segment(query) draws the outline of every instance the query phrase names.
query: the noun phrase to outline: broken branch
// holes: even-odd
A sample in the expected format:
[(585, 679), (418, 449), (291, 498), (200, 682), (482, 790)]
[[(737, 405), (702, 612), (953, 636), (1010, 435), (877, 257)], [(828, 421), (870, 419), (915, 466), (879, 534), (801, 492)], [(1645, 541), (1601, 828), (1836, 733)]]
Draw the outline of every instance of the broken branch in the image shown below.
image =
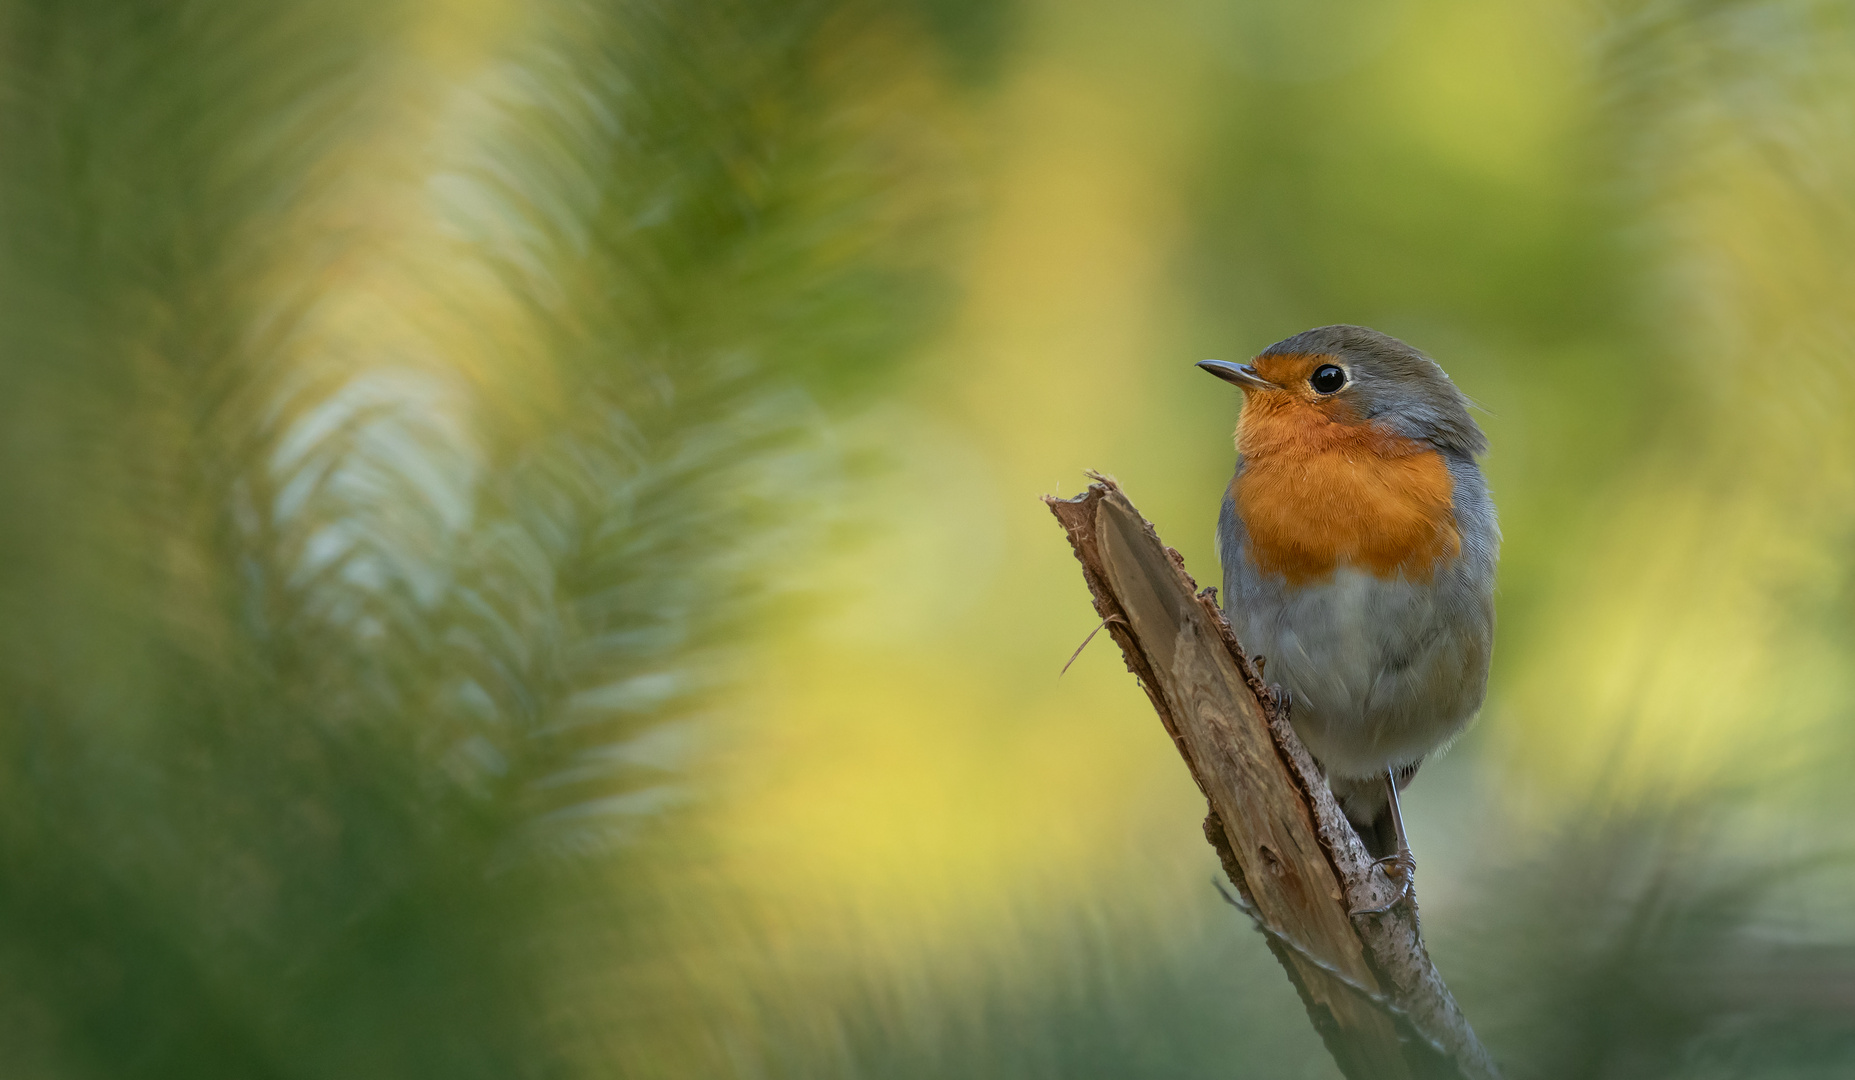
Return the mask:
[(1239, 896), (1302, 997), (1309, 1016), (1343, 1073), (1354, 1080), (1410, 1077), (1498, 1080), (1498, 1074), (1424, 949), (1414, 891), (1404, 903), (1391, 904), (1400, 888), (1377, 867), (1334, 800), (1322, 774), (1293, 731), (1282, 695), (1265, 686), (1216, 605), (1214, 589), (1198, 592), (1178, 553), (1167, 547), (1111, 479), (1091, 473), (1096, 482), (1075, 499), (1045, 499), (1067, 532), (1104, 625), (1115, 639), (1210, 806), (1204, 829)]

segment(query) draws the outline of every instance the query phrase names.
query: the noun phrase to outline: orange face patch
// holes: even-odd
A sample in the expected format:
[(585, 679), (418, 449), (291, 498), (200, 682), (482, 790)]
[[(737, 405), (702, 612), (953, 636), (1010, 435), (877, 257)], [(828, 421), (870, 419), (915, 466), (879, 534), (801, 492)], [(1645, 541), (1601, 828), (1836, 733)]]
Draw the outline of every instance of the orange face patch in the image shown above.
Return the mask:
[(1430, 581), (1439, 562), (1459, 555), (1461, 543), (1452, 508), (1453, 483), (1442, 456), (1434, 449), (1361, 420), (1340, 396), (1319, 396), (1307, 384), (1308, 375), (1322, 363), (1336, 362), (1329, 356), (1285, 355), (1258, 358), (1257, 372), (1284, 389), (1247, 391), (1236, 442), (1245, 465), (1231, 491), (1250, 538), (1251, 556), (1263, 572), (1283, 575), (1291, 585), (1322, 580), (1343, 564), (1354, 566), (1384, 578), (1400, 574), (1414, 581)]

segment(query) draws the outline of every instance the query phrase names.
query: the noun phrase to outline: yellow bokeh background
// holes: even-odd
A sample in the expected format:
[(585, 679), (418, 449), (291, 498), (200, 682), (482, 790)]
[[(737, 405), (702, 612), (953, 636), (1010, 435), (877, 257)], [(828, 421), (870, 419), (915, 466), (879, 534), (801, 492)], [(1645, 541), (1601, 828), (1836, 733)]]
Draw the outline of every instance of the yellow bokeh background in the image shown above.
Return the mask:
[(1220, 582), (1211, 532), (1232, 465), (1238, 392), (1197, 370), (1323, 323), (1367, 323), (1432, 353), (1477, 403), (1504, 534), (1495, 671), (1480, 724), (1423, 768), (1406, 800), (1430, 949), (1513, 1076), (1830, 1076), (1848, 1064), (1851, 947), (1847, 774), (1855, 765), (1855, 211), (1855, 27), (1825, 0), (1355, 0), (586, 2), (199, 3), (12, 7), (0, 22), (0, 158), (0, 415), (14, 464), (0, 476), (0, 862), (0, 1074), (50, 1078), (130, 1075), (767, 1078), (1338, 1076), (1261, 937), (1218, 897), (1200, 797), (1111, 641), (1095, 617), (1070, 549), (1042, 501), (1113, 474), (1203, 586)]

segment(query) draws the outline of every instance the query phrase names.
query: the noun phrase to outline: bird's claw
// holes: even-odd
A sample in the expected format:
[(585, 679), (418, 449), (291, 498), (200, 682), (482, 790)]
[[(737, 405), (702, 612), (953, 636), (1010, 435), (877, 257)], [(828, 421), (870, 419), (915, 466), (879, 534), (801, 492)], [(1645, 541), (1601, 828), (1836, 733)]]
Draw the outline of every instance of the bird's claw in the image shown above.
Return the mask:
[(1376, 907), (1356, 909), (1350, 913), (1354, 916), (1385, 913), (1395, 908), (1411, 896), (1416, 866), (1414, 855), (1407, 849), (1387, 857), (1376, 860), (1374, 866), (1381, 870), (1388, 879), (1398, 886), (1398, 891), (1394, 897), (1384, 904)]

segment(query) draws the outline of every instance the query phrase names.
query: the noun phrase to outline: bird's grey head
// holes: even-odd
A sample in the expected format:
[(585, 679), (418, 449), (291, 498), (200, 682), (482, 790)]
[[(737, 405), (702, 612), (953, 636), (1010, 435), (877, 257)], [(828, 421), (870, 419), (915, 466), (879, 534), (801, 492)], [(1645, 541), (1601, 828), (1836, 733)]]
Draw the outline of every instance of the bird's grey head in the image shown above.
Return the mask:
[(1328, 411), (1337, 409), (1458, 456), (1471, 457), (1486, 450), (1486, 438), (1468, 413), (1469, 401), (1434, 360), (1399, 339), (1364, 327), (1336, 324), (1304, 331), (1264, 349), (1249, 365), (1205, 360), (1199, 366), (1249, 391), (1284, 392)]

